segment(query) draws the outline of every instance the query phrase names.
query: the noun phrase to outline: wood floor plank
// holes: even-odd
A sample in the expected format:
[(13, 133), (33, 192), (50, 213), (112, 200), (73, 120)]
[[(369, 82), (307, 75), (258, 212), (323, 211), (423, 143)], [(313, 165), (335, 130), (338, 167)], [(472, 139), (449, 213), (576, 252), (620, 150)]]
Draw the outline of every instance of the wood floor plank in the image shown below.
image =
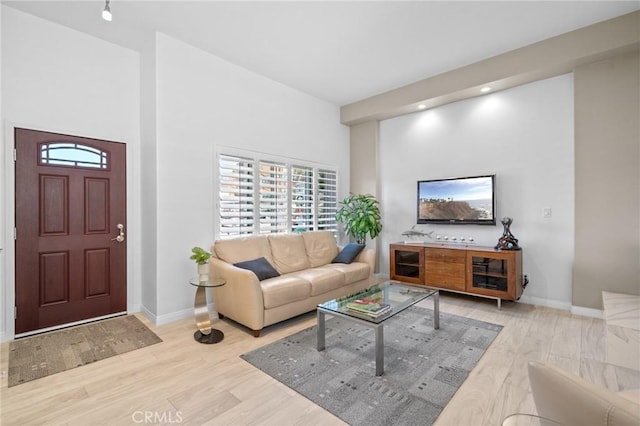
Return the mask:
[(592, 318), (584, 318), (582, 323), (581, 342), (581, 353), (580, 357), (583, 359), (587, 358), (593, 360), (605, 362), (606, 360), (606, 327), (603, 320)]
[[(181, 424), (200, 425), (345, 425), (341, 420), (242, 360), (240, 355), (316, 324), (312, 313), (266, 328), (260, 338), (254, 338), (246, 328), (227, 320), (214, 321), (214, 327), (223, 331), (226, 339), (215, 345), (198, 344), (193, 338), (194, 319), (185, 319), (157, 327), (141, 314), (136, 315), (162, 339), (162, 343), (7, 389), (8, 343), (0, 344), (0, 425), (132, 425), (134, 416), (181, 416)], [(617, 391), (640, 386), (640, 373), (606, 364), (604, 354), (605, 327), (602, 320), (574, 316), (567, 312), (518, 303), (505, 303), (499, 311), (494, 301), (442, 292), (440, 311), (504, 325), (504, 328), (436, 421), (436, 425), (468, 424), (479, 425), (494, 425), (510, 414), (518, 412), (535, 413), (526, 370), (530, 360), (547, 361), (561, 365), (595, 383)], [(432, 308), (432, 301), (420, 302), (423, 307)]]

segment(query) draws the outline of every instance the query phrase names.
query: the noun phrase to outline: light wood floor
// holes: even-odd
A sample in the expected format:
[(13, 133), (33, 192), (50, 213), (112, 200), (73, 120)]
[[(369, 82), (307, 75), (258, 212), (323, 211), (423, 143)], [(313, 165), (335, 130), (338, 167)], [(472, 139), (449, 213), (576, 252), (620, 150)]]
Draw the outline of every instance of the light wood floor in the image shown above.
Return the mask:
[[(195, 327), (193, 320), (187, 319), (158, 327), (152, 326), (143, 315), (137, 315), (163, 339), (163, 343), (7, 389), (8, 342), (1, 345), (0, 425), (113, 425), (152, 424), (218, 425), (343, 425), (339, 419), (240, 359), (239, 355), (314, 324), (315, 316), (311, 313), (265, 329), (261, 338), (253, 338), (247, 329), (227, 321), (216, 321), (214, 325), (225, 333), (224, 341), (215, 345), (198, 344), (192, 337)], [(503, 303), (502, 311), (497, 310), (494, 301), (458, 295), (442, 294), (441, 311), (504, 325), (502, 331), (437, 420), (436, 425), (499, 425), (503, 418), (515, 412), (536, 413), (527, 380), (526, 365), (529, 360), (547, 361), (612, 390), (640, 388), (640, 376), (637, 372), (605, 364), (605, 328), (602, 320), (571, 315), (567, 312), (517, 303)], [(431, 301), (423, 301), (424, 306), (431, 307)]]

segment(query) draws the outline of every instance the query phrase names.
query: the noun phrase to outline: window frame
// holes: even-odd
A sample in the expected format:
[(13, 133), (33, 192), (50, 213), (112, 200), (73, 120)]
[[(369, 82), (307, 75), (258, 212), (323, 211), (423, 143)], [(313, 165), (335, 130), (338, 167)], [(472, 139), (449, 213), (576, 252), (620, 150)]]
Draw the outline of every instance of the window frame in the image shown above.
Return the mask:
[[(337, 238), (339, 234), (339, 227), (337, 221), (333, 220), (333, 223), (321, 223), (332, 210), (319, 212), (320, 197), (331, 191), (326, 189), (327, 174), (332, 176), (334, 184), (333, 190), (336, 209), (339, 201), (339, 174), (337, 166), (318, 163), (310, 161), (273, 155), (260, 152), (220, 146), (215, 150), (214, 173), (214, 239), (226, 239), (243, 236), (276, 233), (263, 230), (261, 231), (261, 223), (265, 224), (269, 222), (261, 220), (260, 207), (261, 199), (261, 164), (274, 164), (287, 167), (287, 192), (286, 227), (273, 230), (280, 232), (305, 232), (294, 230), (295, 222), (293, 216), (295, 189), (293, 185), (293, 169), (312, 169), (312, 222), (307, 231), (326, 229), (331, 230)], [(221, 161), (225, 158), (237, 158), (251, 164), (253, 169), (253, 175), (252, 189), (253, 193), (252, 232), (223, 232), (222, 225), (223, 219), (222, 210), (222, 202)], [(322, 178), (325, 189), (320, 193), (319, 184)], [(249, 231), (248, 227), (243, 231)]]

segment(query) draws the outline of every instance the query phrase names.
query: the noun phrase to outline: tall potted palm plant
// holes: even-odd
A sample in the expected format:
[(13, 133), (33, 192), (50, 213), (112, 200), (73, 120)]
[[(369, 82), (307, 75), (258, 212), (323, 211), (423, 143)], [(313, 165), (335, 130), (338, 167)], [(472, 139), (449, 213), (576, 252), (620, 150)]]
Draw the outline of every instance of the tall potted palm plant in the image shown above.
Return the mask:
[(336, 214), (336, 220), (344, 225), (345, 232), (352, 237), (360, 244), (365, 244), (368, 234), (372, 239), (380, 234), (382, 227), (378, 200), (372, 194), (351, 194), (339, 203), (339, 208)]

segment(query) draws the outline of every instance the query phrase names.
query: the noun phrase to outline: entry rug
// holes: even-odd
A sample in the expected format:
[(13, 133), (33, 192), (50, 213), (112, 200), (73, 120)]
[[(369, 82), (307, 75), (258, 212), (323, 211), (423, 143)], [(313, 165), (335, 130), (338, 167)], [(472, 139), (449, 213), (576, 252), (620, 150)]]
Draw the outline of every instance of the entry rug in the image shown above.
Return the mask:
[(9, 352), (9, 368), (8, 387), (10, 387), (98, 361), (161, 342), (162, 340), (133, 315), (129, 315), (86, 324), (16, 340), (10, 343)]
[(384, 333), (385, 349), (384, 353), (385, 361), (384, 376), (375, 377), (374, 329), (335, 316), (326, 321), (326, 349), (320, 352), (316, 351), (316, 326), (312, 327), (248, 353), (241, 355), (243, 359), (335, 415), (351, 425), (429, 425), (433, 423), (501, 330), (502, 326), (444, 313), (440, 313), (440, 330), (433, 330), (433, 311), (414, 306), (398, 314), (385, 323)]

